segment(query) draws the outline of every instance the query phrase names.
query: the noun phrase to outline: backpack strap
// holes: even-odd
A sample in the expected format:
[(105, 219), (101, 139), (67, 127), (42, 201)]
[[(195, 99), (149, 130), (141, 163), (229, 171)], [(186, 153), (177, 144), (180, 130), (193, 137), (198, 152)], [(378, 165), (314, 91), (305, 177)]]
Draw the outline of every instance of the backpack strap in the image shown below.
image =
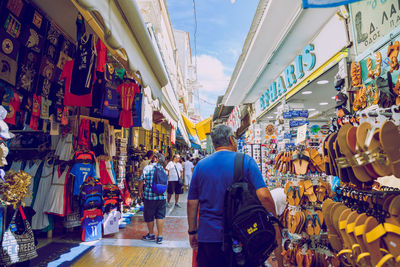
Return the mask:
[(239, 182), (242, 180), (243, 180), (243, 168), (244, 154), (242, 153), (236, 153), (234, 167), (234, 183)]

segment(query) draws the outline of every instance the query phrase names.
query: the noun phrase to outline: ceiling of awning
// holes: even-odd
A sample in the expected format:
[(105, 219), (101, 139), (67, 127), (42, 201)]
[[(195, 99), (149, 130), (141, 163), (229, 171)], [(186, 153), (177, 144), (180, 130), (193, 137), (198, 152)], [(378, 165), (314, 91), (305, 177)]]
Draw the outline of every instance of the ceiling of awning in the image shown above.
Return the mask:
[[(303, 10), (301, 7), (301, 1), (285, 0), (271, 1), (266, 8), (265, 13), (252, 40), (253, 44), (245, 48), (249, 50), (243, 51), (240, 59), (239, 59), (222, 103), (228, 106), (250, 103), (254, 103), (261, 94), (263, 87), (260, 91), (254, 90), (253, 86), (264, 70), (268, 68), (268, 73), (271, 81), (279, 75), (290, 62), (294, 59), (297, 54), (320, 30), (336, 12), (337, 8), (311, 9)], [(266, 80), (265, 87), (269, 84)]]

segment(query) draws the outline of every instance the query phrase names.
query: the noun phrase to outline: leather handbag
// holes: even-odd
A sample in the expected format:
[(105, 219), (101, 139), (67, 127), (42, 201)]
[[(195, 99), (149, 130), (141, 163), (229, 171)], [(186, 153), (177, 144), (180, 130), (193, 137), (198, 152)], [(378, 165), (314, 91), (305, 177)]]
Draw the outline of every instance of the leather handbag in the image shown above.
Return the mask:
[[(1, 243), (0, 260), (0, 265), (8, 265), (29, 260), (34, 258), (38, 256), (34, 240), (34, 236), (30, 225), (27, 219), (21, 206), (20, 205), (15, 212), (7, 229), (4, 233), (3, 238)], [(24, 228), (25, 228), (22, 234), (17, 233), (17, 227), (15, 221), (18, 209), (20, 213), (23, 221)]]

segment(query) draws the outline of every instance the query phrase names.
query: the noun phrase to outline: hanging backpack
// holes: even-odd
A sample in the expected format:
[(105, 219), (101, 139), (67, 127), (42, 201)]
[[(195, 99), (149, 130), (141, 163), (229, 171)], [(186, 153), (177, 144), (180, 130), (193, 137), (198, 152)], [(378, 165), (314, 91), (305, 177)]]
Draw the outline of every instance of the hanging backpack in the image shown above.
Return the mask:
[[(263, 265), (277, 245), (275, 237), (275, 231), (274, 224), (280, 222), (276, 218), (266, 211), (260, 202), (256, 194), (254, 187), (243, 178), (243, 166), (244, 154), (238, 152), (235, 157), (234, 174), (234, 182), (227, 190), (225, 194), (224, 205), (224, 252), (231, 266), (258, 266)], [(232, 244), (240, 244), (242, 248), (240, 255), (234, 254)]]
[(157, 165), (154, 165), (155, 170), (154, 173), (152, 187), (152, 191), (157, 194), (163, 194), (167, 189), (168, 180), (168, 176), (163, 168), (160, 164), (155, 164)]

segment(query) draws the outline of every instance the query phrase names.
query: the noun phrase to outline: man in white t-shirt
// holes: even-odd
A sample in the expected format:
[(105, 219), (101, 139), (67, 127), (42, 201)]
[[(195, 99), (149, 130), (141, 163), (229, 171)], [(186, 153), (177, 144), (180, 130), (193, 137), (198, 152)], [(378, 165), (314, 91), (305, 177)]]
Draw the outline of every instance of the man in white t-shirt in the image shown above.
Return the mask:
[(183, 193), (183, 188), (181, 187), (184, 185), (179, 182), (180, 179), (183, 183), (184, 181), (183, 172), (183, 168), (181, 164), (179, 162), (180, 156), (177, 154), (175, 154), (172, 160), (173, 161), (170, 161), (166, 167), (166, 170), (169, 177), (168, 181), (167, 196), (167, 200), (168, 206), (170, 203), (170, 199), (171, 201), (172, 194), (175, 194), (175, 207), (181, 207), (178, 203), (179, 199), (179, 195)]
[(184, 181), (185, 189), (188, 189), (189, 184), (190, 186), (191, 179), (193, 172), (194, 166), (192, 162), (191, 162), (189, 157), (186, 157), (186, 161), (183, 163), (184, 177)]

